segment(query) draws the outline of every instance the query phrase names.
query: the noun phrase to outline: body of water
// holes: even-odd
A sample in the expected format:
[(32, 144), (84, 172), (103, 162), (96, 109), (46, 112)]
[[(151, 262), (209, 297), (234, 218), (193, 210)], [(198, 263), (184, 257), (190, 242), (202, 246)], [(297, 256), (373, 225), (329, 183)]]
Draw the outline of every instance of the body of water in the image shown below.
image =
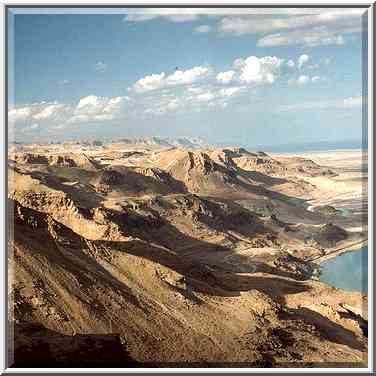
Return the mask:
[(360, 250), (345, 253), (334, 258), (328, 260), (321, 263), (321, 268), (320, 281), (324, 282), (332, 286), (351, 291), (361, 292), (368, 295), (368, 247), (365, 247)]

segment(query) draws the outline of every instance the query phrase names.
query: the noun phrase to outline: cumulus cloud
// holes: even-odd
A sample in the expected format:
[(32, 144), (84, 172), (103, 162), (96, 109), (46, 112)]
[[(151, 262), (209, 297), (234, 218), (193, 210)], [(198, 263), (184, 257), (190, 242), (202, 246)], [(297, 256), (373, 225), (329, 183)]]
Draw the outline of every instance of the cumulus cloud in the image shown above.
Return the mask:
[(113, 120), (121, 113), (124, 108), (125, 103), (129, 101), (129, 97), (122, 96), (111, 98), (104, 97), (100, 97), (93, 95), (81, 98), (73, 112), (73, 116), (69, 119), (69, 123), (86, 122), (94, 121), (93, 122)]
[(212, 87), (205, 90), (199, 90), (201, 91), (196, 90), (193, 95), (191, 95), (186, 98), (187, 102), (194, 106), (197, 104), (200, 105), (204, 104), (212, 107), (214, 106), (221, 107), (225, 107), (229, 104), (225, 101), (232, 97), (236, 97), (241, 93), (242, 89), (241, 87), (228, 87), (219, 89), (219, 91), (216, 87)]
[(86, 97), (81, 98), (76, 105), (65, 104), (56, 102), (43, 102), (11, 108), (8, 112), (8, 119), (10, 124), (15, 127), (34, 129), (43, 127), (48, 128), (62, 128), (70, 124), (74, 124), (92, 122), (103, 122), (115, 119), (124, 116), (125, 103), (129, 101), (129, 97), (120, 97), (108, 98), (91, 95)]
[(172, 85), (172, 86), (184, 84), (190, 84), (195, 82), (201, 79), (206, 77), (209, 73), (209, 68), (198, 66), (191, 69), (189, 69), (185, 71), (177, 70), (172, 74), (167, 77), (166, 80), (167, 85)]
[(162, 87), (164, 84), (165, 73), (163, 72), (159, 74), (154, 74), (146, 76), (140, 79), (133, 85), (132, 89), (136, 92), (142, 92), (154, 90)]
[(297, 83), (303, 85), (309, 82), (310, 80), (309, 76), (305, 75), (300, 75), (297, 80)]
[(349, 109), (359, 107), (363, 104), (363, 96), (358, 96), (356, 97), (352, 97), (343, 99), (322, 101), (318, 101), (306, 102), (297, 104), (280, 106), (278, 110), (282, 112), (299, 111), (309, 110), (314, 109), (325, 109), (330, 108), (345, 109)]
[(241, 82), (250, 83), (273, 83), (280, 74), (280, 69), (283, 59), (280, 59), (274, 56), (267, 56), (260, 58), (254, 56), (250, 56), (244, 60), (238, 59), (235, 62), (235, 66), (239, 68), (240, 72), (239, 78)]
[(207, 102), (212, 100), (216, 97), (215, 96), (214, 94), (210, 92), (205, 92), (207, 93), (204, 93), (197, 95), (196, 100), (199, 102)]
[(167, 87), (175, 86), (192, 84), (205, 78), (209, 75), (210, 69), (206, 67), (197, 66), (195, 67), (184, 71), (178, 70), (168, 76), (163, 72), (159, 74), (154, 74), (146, 76), (138, 80), (129, 90), (139, 93), (150, 91)]
[(211, 27), (208, 25), (201, 25), (197, 27), (194, 30), (195, 32), (200, 33), (207, 33), (211, 31)]
[(172, 96), (165, 96), (155, 101), (151, 101), (144, 110), (144, 113), (148, 114), (157, 115), (162, 115), (171, 112), (175, 112), (180, 109), (184, 107), (185, 105), (184, 101), (180, 98), (179, 98)]
[(21, 107), (17, 108), (13, 108), (8, 111), (8, 118), (9, 122), (13, 122), (24, 121), (30, 117), (32, 112), (32, 107)]
[[(280, 77), (285, 78), (284, 82), (298, 72), (295, 67), (303, 68), (309, 59), (308, 55), (304, 54), (293, 59), (288, 60), (275, 56), (251, 56), (235, 59), (229, 66), (228, 70), (214, 73), (214, 67), (198, 66), (185, 70), (176, 70), (169, 74), (164, 72), (145, 75), (128, 88), (131, 97), (121, 96), (111, 98), (92, 95), (83, 97), (75, 104), (68, 105), (56, 102), (43, 102), (25, 106), (19, 106), (9, 109), (9, 120), (27, 126), (30, 130), (34, 124), (38, 124), (34, 129), (47, 127), (62, 128), (69, 125), (88, 123), (102, 123), (124, 118), (128, 114), (166, 114), (170, 112), (193, 111), (214, 106), (221, 108), (238, 103), (257, 86), (274, 84)], [(320, 81), (322, 77), (317, 75), (309, 76), (305, 74), (301, 74), (294, 78), (288, 80), (288, 84), (303, 85)], [(126, 105), (132, 100), (132, 106)]]
[(174, 112), (187, 113), (215, 107), (216, 108), (224, 108), (229, 105), (227, 102), (238, 96), (243, 92), (245, 88), (239, 86), (221, 87), (214, 83), (206, 83), (205, 85), (193, 86), (188, 87), (170, 88), (163, 95), (154, 92), (150, 95), (142, 97), (144, 102), (144, 113), (154, 115), (162, 115)]
[(8, 111), (8, 119), (10, 123), (19, 124), (26, 126), (31, 126), (31, 124), (37, 121), (64, 121), (68, 117), (71, 110), (71, 106), (54, 102), (47, 102), (43, 101), (43, 102), (31, 104), (31, 105), (15, 107)]
[(245, 58), (239, 58), (235, 59), (232, 65), (233, 69), (228, 71), (220, 72), (215, 76), (218, 83), (223, 84), (235, 83), (248, 86), (251, 86), (267, 84), (272, 84), (280, 77), (282, 64), (284, 63), (284, 59), (279, 58), (275, 56), (266, 56), (262, 57), (252, 56)]
[(69, 107), (65, 104), (53, 103), (54, 104), (49, 104), (40, 108), (40, 111), (33, 113), (32, 118), (39, 121), (44, 120), (58, 120), (65, 117), (69, 111)]
[(316, 83), (316, 82), (324, 80), (325, 79), (320, 76), (316, 75), (311, 77), (308, 75), (306, 75), (302, 74), (296, 78), (292, 78), (288, 80), (288, 84), (291, 85), (301, 85), (299, 86), (305, 85), (311, 83)]
[(240, 93), (241, 89), (240, 87), (229, 87), (231, 88), (226, 88), (220, 89), (219, 94), (223, 97), (231, 97), (236, 95)]
[(216, 79), (219, 83), (226, 84), (230, 83), (234, 77), (235, 73), (236, 72), (232, 70), (228, 70), (230, 71), (221, 72), (217, 74)]
[(299, 56), (298, 61), (298, 67), (300, 70), (307, 61), (308, 63), (309, 58), (310, 57), (306, 54), (303, 54)]

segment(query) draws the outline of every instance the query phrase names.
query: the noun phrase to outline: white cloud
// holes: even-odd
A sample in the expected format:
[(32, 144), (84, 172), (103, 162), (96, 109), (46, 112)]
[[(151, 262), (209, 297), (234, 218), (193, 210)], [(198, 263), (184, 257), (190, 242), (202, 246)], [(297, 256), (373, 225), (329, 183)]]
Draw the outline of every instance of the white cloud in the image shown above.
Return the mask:
[(145, 22), (160, 18), (173, 22), (187, 22), (196, 21), (205, 18), (212, 17), (210, 18), (232, 15), (257, 14), (263, 14), (267, 13), (272, 14), (278, 13), (279, 14), (290, 14), (301, 13), (300, 9), (295, 10), (291, 9), (283, 11), (277, 9), (273, 10), (269, 8), (262, 9), (248, 8), (219, 8), (221, 7), (213, 8), (185, 8), (130, 8), (126, 10), (126, 14), (123, 19), (124, 22)]
[(104, 73), (107, 69), (108, 65), (104, 63), (100, 61), (96, 63), (95, 67), (96, 71), (100, 73)]
[(168, 76), (163, 72), (159, 74), (153, 74), (142, 78), (137, 81), (129, 90), (133, 91), (140, 93), (150, 91), (167, 87), (174, 86), (192, 84), (205, 78), (209, 75), (210, 69), (205, 67), (198, 66), (184, 71), (178, 70)]
[(143, 22), (148, 21), (159, 18), (163, 18), (172, 22), (188, 22), (195, 21), (200, 19), (201, 15), (205, 14), (205, 9), (200, 10), (196, 8), (137, 8), (139, 9), (133, 8), (135, 9), (128, 9), (127, 12), (128, 13), (123, 19), (123, 21), (130, 22)]
[(184, 106), (184, 102), (177, 96), (172, 95), (163, 97), (154, 95), (145, 97), (138, 103), (138, 107), (137, 111), (138, 113), (142, 112), (147, 114), (160, 115), (165, 114), (169, 112), (175, 112)]
[(352, 97), (344, 99), (334, 100), (320, 101), (306, 102), (298, 104), (279, 106), (278, 110), (282, 112), (299, 111), (309, 110), (314, 109), (325, 109), (329, 108), (346, 109), (354, 108), (362, 106), (363, 101), (362, 95), (357, 97)]
[(301, 85), (303, 85), (309, 82), (310, 80), (309, 76), (305, 75), (300, 75), (298, 78), (297, 83)]
[(50, 128), (63, 128), (69, 124), (74, 124), (90, 122), (102, 122), (116, 119), (124, 116), (125, 104), (129, 101), (129, 97), (118, 97), (108, 98), (91, 95), (80, 99), (76, 106), (72, 105), (55, 102), (42, 102), (20, 107), (10, 108), (8, 112), (8, 118), (10, 123), (14, 126), (25, 129)]
[(206, 77), (209, 73), (209, 68), (198, 66), (194, 67), (185, 71), (177, 70), (172, 74), (167, 77), (166, 80), (167, 85), (172, 85), (172, 86), (184, 84), (190, 84), (195, 82), (201, 79)]
[(241, 16), (235, 16), (224, 17), (219, 23), (219, 31), (226, 33), (231, 33), (236, 35), (266, 33), (291, 30), (313, 28), (319, 26), (325, 26), (338, 29), (352, 29), (361, 27), (361, 15), (366, 11), (362, 9), (321, 9), (319, 13), (305, 14), (292, 14), (282, 17), (267, 15), (259, 17)]
[(218, 31), (224, 33), (236, 35), (253, 34), (265, 34), (258, 40), (257, 45), (261, 47), (265, 47), (303, 44), (311, 47), (321, 45), (342, 45), (346, 42), (344, 34), (351, 33), (359, 33), (362, 29), (362, 20), (361, 15), (365, 13), (365, 9), (345, 9), (320, 9), (312, 11), (302, 9), (302, 13), (288, 13), (282, 16), (267, 14), (260, 14), (257, 18), (248, 15), (238, 16), (230, 16), (222, 18), (218, 25)]
[(235, 74), (235, 71), (231, 70), (228, 71), (222, 72), (221, 72), (217, 74), (216, 78), (218, 82), (223, 84), (227, 84), (231, 82)]
[[(198, 66), (184, 71), (178, 70), (167, 76), (165, 72), (157, 74), (145, 76), (139, 80), (127, 90), (137, 93), (147, 93), (147, 95), (137, 96), (137, 104), (143, 108), (142, 112), (152, 114), (163, 114), (170, 111), (179, 111), (183, 109), (187, 111), (195, 110), (207, 105), (223, 107), (223, 103), (238, 96), (257, 85), (261, 85), (272, 84), (280, 77), (282, 64), (284, 60), (274, 56), (267, 56), (261, 57), (251, 56), (249, 57), (236, 59), (233, 63), (233, 69), (217, 73), (216, 75), (211, 75), (212, 69)], [(222, 88), (223, 84), (227, 85), (231, 84), (234, 86)]]
[(199, 102), (207, 102), (212, 100), (216, 97), (215, 96), (214, 94), (210, 92), (205, 92), (207, 93), (199, 94), (196, 98), (196, 100)]
[(175, 110), (181, 106), (181, 105), (180, 101), (176, 98), (172, 100), (167, 104), (167, 110)]
[(240, 93), (241, 89), (240, 87), (232, 87), (228, 88), (224, 88), (219, 91), (220, 96), (225, 97), (231, 97), (235, 95)]
[(49, 104), (44, 107), (40, 109), (40, 111), (33, 113), (33, 114), (32, 118), (36, 120), (49, 120), (64, 117), (66, 114), (68, 109), (69, 109), (65, 104), (61, 104), (56, 103), (52, 104)]
[(268, 8), (219, 8), (221, 7), (213, 8), (203, 8), (130, 8), (125, 11), (127, 13), (123, 19), (124, 22), (146, 22), (158, 18), (162, 18), (174, 22), (184, 22), (197, 20), (206, 17), (216, 17), (234, 15), (241, 16), (245, 14), (254, 15), (254, 14), (261, 15), (292, 15), (312, 13), (317, 13), (317, 9), (287, 8), (274, 9)]
[(205, 92), (205, 88), (203, 87), (197, 86), (193, 86), (191, 87), (187, 87), (187, 92), (193, 95), (195, 95)]
[(322, 77), (317, 75), (310, 77), (309, 75), (305, 75), (303, 74), (299, 76), (297, 77), (299, 78), (292, 78), (288, 80), (288, 84), (291, 85), (298, 85), (300, 86), (305, 85), (311, 83), (316, 83), (320, 81), (324, 81), (326, 79)]
[(154, 90), (162, 87), (164, 82), (165, 74), (163, 71), (162, 73), (158, 74), (154, 74), (146, 76), (140, 79), (133, 85), (132, 89), (136, 92), (142, 92)]
[(208, 25), (201, 25), (197, 27), (194, 30), (195, 32), (200, 33), (207, 33), (211, 31), (211, 27)]
[(124, 109), (125, 104), (129, 101), (129, 98), (124, 96), (111, 98), (104, 97), (100, 97), (93, 95), (81, 98), (76, 107), (73, 113), (73, 116), (69, 119), (69, 123), (85, 122), (96, 121), (103, 121), (114, 120), (117, 116), (121, 114)]
[(64, 104), (60, 104), (56, 102), (41, 102), (25, 106), (12, 108), (8, 112), (8, 119), (10, 123), (15, 123), (16, 125), (27, 126), (31, 126), (32, 123), (36, 121), (47, 121), (51, 122), (56, 121), (61, 121), (67, 118), (71, 109), (69, 105)]
[(160, 98), (159, 100), (153, 101), (147, 104), (147, 106), (144, 111), (147, 114), (157, 115), (161, 115), (165, 114), (169, 112), (174, 112), (184, 107), (185, 105), (184, 101), (180, 98), (168, 96), (164, 97), (166, 98)]
[(173, 112), (185, 112), (200, 111), (205, 108), (224, 108), (228, 105), (228, 101), (238, 96), (243, 92), (245, 88), (236, 86), (223, 88), (214, 83), (207, 83), (203, 85), (165, 89), (166, 93), (161, 96), (161, 92), (153, 92), (152, 94), (142, 97), (144, 102), (144, 113), (155, 115), (161, 115)]
[(298, 61), (298, 68), (301, 69), (303, 65), (307, 62), (308, 62), (309, 58), (310, 57), (306, 54), (303, 54), (299, 56)]
[(341, 45), (345, 44), (345, 40), (342, 34), (337, 31), (332, 31), (328, 30), (325, 26), (317, 28), (280, 33), (268, 35), (258, 40), (257, 45), (263, 47), (285, 46), (290, 45), (297, 45), (301, 44), (305, 45), (309, 47), (313, 47), (321, 45)]
[(22, 107), (18, 108), (13, 108), (8, 111), (8, 120), (11, 122), (23, 121), (27, 119), (31, 116), (32, 112), (32, 107)]
[(260, 58), (255, 56), (251, 56), (243, 60), (239, 59), (235, 60), (234, 64), (240, 71), (240, 75), (239, 77), (240, 81), (247, 83), (260, 83), (269, 84), (273, 83), (280, 74), (280, 69), (283, 59), (280, 59), (274, 56), (267, 56)]

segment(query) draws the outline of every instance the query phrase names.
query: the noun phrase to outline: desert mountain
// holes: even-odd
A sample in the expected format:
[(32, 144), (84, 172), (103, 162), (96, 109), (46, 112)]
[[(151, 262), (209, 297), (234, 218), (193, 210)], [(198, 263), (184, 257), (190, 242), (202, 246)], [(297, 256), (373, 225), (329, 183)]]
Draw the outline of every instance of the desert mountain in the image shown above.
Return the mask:
[[(10, 269), (14, 278), (14, 315), (19, 324), (35, 323), (66, 336), (79, 335), (83, 338), (90, 333), (119, 333), (125, 351), (138, 361), (159, 365), (188, 361), (193, 362), (240, 362), (252, 366), (269, 366), (285, 362), (313, 362), (323, 356), (348, 364), (363, 360), (363, 330), (352, 321), (341, 317), (341, 302), (357, 307), (356, 295), (342, 291), (336, 291), (316, 282), (297, 282), (274, 271), (272, 267), (258, 265), (258, 273), (237, 273), (234, 264), (215, 265), (174, 254), (173, 250), (155, 246), (145, 241), (93, 241), (85, 239), (47, 215), (11, 202), (9, 206), (14, 212), (14, 224), (13, 255)], [(50, 342), (56, 341), (52, 335)]]
[[(363, 233), (343, 230), (340, 216), (328, 215), (326, 211), (307, 211), (306, 199), (317, 187), (303, 179), (318, 175), (323, 179), (332, 179), (324, 167), (301, 160), (279, 160), (260, 152), (253, 153), (241, 148), (213, 149), (191, 149), (172, 147), (152, 149), (148, 146), (125, 143), (109, 149), (99, 147), (86, 152), (19, 152), (9, 167), (9, 213), (13, 223), (9, 247), (12, 299), (10, 318), (18, 324), (19, 354), (23, 354), (33, 341), (44, 341), (50, 361), (59, 359), (58, 351), (67, 347), (67, 338), (72, 337), (74, 350), (82, 347), (82, 359), (93, 357), (99, 345), (113, 348), (114, 357), (103, 361), (117, 363), (117, 357), (124, 353), (124, 359), (158, 366), (186, 362), (197, 364), (239, 362), (252, 366), (271, 366), (287, 364), (314, 364), (322, 359), (345, 364), (363, 362), (367, 346), (364, 322), (349, 316), (342, 304), (346, 304), (359, 311), (367, 300), (366, 296), (332, 288), (311, 278), (317, 266), (311, 261), (351, 244), (363, 241)], [(85, 346), (88, 336), (92, 336), (93, 352)], [(30, 330), (31, 339), (25, 340), (25, 330)]]
[(45, 155), (30, 153), (16, 153), (10, 158), (19, 164), (38, 164), (54, 166), (65, 167), (76, 167), (83, 168), (89, 170), (97, 169), (99, 166), (94, 160), (82, 153), (76, 154), (78, 153), (58, 154)]

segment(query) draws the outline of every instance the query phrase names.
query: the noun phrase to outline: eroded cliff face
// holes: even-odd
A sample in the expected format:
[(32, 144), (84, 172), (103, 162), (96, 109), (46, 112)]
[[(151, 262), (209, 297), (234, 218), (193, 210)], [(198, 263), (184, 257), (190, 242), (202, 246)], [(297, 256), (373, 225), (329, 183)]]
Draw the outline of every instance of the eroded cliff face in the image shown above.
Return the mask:
[[(24, 329), (15, 331), (21, 344), (20, 359), (27, 357), (27, 349), (42, 336), (47, 344), (49, 361), (63, 362), (76, 354), (60, 357), (58, 349), (66, 349), (70, 342), (75, 350), (84, 345), (84, 360), (97, 358), (97, 348), (103, 346), (115, 355), (101, 360), (109, 364), (122, 354), (129, 360), (162, 366), (168, 364), (189, 364), (235, 366), (240, 363), (260, 367), (329, 365), (334, 366), (362, 366), (367, 361), (367, 296), (333, 288), (309, 278), (314, 266), (307, 260), (312, 256), (322, 254), (327, 249), (358, 239), (356, 233), (349, 233), (320, 213), (307, 213), (307, 223), (294, 223), (290, 219), (304, 217), (306, 210), (272, 187), (281, 182), (269, 176), (244, 177), (234, 162), (217, 162), (206, 152), (169, 150), (153, 156), (136, 168), (105, 165), (90, 173), (81, 168), (61, 166), (50, 169), (24, 160), (11, 171), (9, 190), (9, 215), (14, 221), (9, 247), (10, 320), (22, 328), (41, 324), (33, 335), (38, 339), (30, 339)], [(238, 202), (239, 195), (247, 198), (255, 208), (269, 202), (273, 213), (253, 211)], [(226, 155), (232, 159), (247, 153), (239, 148)], [(291, 212), (289, 221), (283, 219), (283, 210)], [(260, 153), (248, 157), (268, 158)], [(98, 190), (99, 184), (106, 185), (108, 189)], [(86, 346), (90, 336), (93, 349)], [(217, 186), (217, 195), (208, 194)], [(222, 198), (218, 192), (227, 192)]]

